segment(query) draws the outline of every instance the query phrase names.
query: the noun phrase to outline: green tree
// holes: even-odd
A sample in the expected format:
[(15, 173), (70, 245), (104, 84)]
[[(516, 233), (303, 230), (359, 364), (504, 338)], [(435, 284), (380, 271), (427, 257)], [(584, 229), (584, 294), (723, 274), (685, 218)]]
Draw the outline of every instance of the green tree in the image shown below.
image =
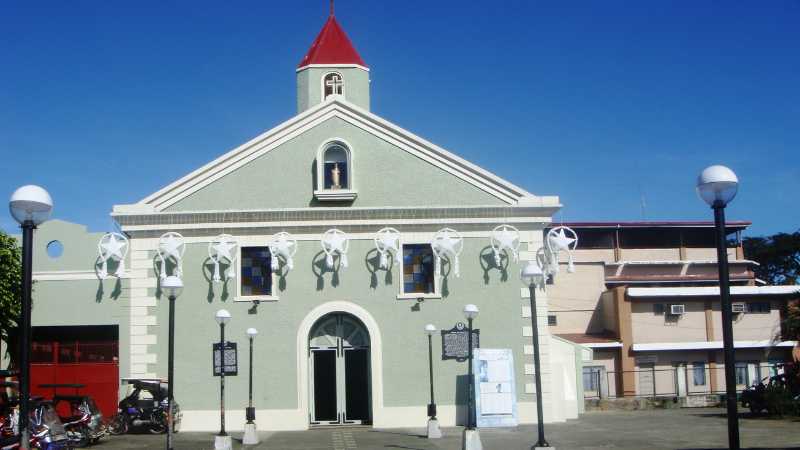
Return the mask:
[(13, 364), (16, 359), (17, 337), (16, 329), (21, 307), (21, 280), (22, 276), (21, 263), (21, 249), (17, 240), (0, 230), (0, 339), (8, 344), (7, 350)]
[(746, 257), (761, 264), (755, 270), (756, 276), (771, 285), (792, 285), (797, 284), (800, 273), (800, 230), (793, 233), (779, 233), (764, 237), (748, 237), (743, 239), (743, 246)]
[[(793, 233), (778, 233), (771, 236), (761, 237), (748, 237), (743, 240), (743, 247), (746, 257), (760, 263), (755, 269), (756, 276), (771, 285), (798, 285), (798, 291), (800, 292), (798, 281), (800, 277), (800, 230)], [(782, 313), (781, 331), (775, 339), (794, 340), (800, 340), (800, 303), (795, 300), (790, 302)], [(794, 359), (800, 361), (800, 346), (796, 346), (793, 350)]]

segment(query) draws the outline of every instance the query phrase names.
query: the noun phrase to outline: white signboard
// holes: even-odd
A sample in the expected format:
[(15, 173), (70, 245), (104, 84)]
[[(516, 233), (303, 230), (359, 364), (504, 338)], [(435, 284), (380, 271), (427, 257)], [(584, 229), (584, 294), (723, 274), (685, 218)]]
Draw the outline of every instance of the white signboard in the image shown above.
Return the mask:
[(510, 349), (481, 349), (475, 349), (473, 365), (475, 392), (474, 392), (476, 421), (477, 427), (514, 427), (518, 425), (515, 377), (513, 355)]

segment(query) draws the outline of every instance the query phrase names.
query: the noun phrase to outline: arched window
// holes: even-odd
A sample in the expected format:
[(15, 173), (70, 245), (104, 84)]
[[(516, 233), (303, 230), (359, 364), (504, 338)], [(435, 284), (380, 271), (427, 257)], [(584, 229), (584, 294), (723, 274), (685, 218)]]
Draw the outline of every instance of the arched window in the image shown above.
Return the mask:
[(354, 183), (353, 155), (351, 146), (343, 140), (338, 138), (332, 138), (319, 147), (316, 162), (316, 171), (314, 197), (320, 201), (354, 201), (357, 195)]
[(349, 163), (348, 151), (341, 143), (334, 143), (325, 148), (323, 159), (323, 189), (330, 190), (349, 189), (349, 183), (350, 179), (349, 172)]
[(334, 72), (332, 72), (325, 75), (323, 79), (323, 85), (324, 99), (331, 95), (344, 95), (344, 82), (343, 78), (341, 74)]

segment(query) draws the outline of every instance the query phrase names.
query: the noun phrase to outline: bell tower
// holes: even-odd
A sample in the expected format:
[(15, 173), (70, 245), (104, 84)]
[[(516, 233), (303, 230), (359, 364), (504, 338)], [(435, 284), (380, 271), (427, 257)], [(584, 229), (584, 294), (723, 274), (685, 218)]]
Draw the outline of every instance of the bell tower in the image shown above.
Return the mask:
[(299, 113), (337, 96), (362, 108), (369, 110), (370, 105), (369, 78), (369, 69), (353, 46), (350, 40), (336, 19), (332, 1), (330, 14), (326, 22), (297, 68), (297, 104)]

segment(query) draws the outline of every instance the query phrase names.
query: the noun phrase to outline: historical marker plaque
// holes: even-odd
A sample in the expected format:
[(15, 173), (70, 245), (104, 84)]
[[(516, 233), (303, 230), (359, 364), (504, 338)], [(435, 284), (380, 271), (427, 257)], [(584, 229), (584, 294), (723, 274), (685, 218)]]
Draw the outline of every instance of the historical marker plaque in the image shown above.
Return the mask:
[[(455, 327), (449, 330), (441, 330), (442, 342), (442, 360), (455, 359), (458, 361), (465, 361), (468, 357), (468, 337), (469, 332), (465, 325), (459, 322)], [(480, 330), (473, 329), (472, 343), (473, 349), (480, 347), (479, 336)]]
[[(225, 342), (224, 355), (224, 372), (225, 376), (236, 376), (238, 373), (238, 361), (237, 344), (234, 342)], [(221, 343), (213, 343), (213, 376), (221, 376), (223, 356), (222, 356), (223, 352), (220, 351), (221, 347)]]

